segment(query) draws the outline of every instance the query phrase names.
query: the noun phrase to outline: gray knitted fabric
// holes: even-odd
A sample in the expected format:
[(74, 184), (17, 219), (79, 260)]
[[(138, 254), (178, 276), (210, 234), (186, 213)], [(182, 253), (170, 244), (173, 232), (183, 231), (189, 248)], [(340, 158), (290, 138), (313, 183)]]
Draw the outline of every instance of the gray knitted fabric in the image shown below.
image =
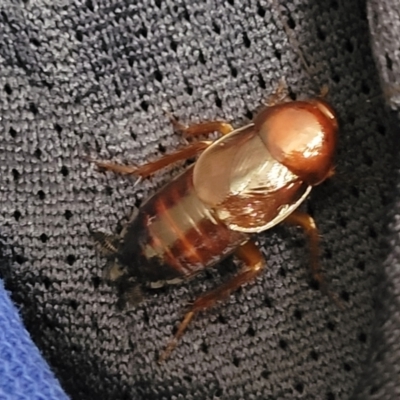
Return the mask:
[[(370, 1), (369, 20), (376, 29), (372, 46), (365, 2), (332, 0), (328, 2), (299, 0), (281, 2), (280, 9), (292, 33), (289, 40), (276, 4), (269, 1), (116, 1), (112, 0), (4, 1), (0, 7), (1, 118), (0, 167), (0, 230), (14, 256), (3, 274), (31, 334), (68, 394), (75, 399), (298, 399), (349, 399), (358, 394), (360, 399), (397, 399), (399, 395), (399, 304), (400, 288), (397, 221), (400, 205), (395, 207), (393, 241), (385, 247), (388, 210), (395, 199), (397, 116), (386, 112), (372, 49), (382, 70), (400, 76), (398, 55), (392, 58), (390, 37), (398, 38), (399, 23), (390, 1)], [(157, 293), (135, 309), (118, 310), (116, 290), (101, 278), (105, 261), (95, 252), (87, 226), (116, 232), (133, 208), (185, 167), (181, 164), (135, 186), (133, 179), (98, 172), (83, 156), (141, 164), (157, 158), (183, 144), (185, 140), (173, 130), (162, 109), (169, 110), (185, 122), (222, 118), (238, 126), (246, 123), (283, 76), (294, 98), (313, 97), (324, 83), (330, 85), (329, 100), (338, 112), (341, 127), (335, 177), (314, 190), (304, 207), (315, 216), (322, 236), (321, 259), (332, 289), (339, 294), (346, 306), (343, 312), (310, 284), (307, 246), (300, 230), (281, 226), (257, 236), (269, 266), (261, 277), (212, 310), (198, 316), (169, 360), (159, 367), (156, 361), (188, 303), (223, 280), (235, 270), (232, 258), (186, 285)], [(299, 57), (299, 48), (310, 66), (311, 77)], [(381, 82), (393, 83), (383, 71)]]
[[(368, 363), (358, 387), (356, 398), (360, 400), (368, 399), (396, 399), (400, 398), (400, 290), (400, 216), (400, 179), (398, 171), (395, 177), (397, 185), (393, 187), (393, 203), (388, 213), (388, 217), (390, 230), (388, 255), (383, 266), (381, 279), (378, 288), (379, 297), (378, 310)], [(372, 45), (380, 75), (382, 85), (387, 103), (394, 112), (393, 126), (397, 133), (395, 141), (397, 149), (399, 145), (400, 97), (400, 60), (398, 54), (398, 43), (400, 28), (400, 9), (392, 2), (375, 0), (368, 3), (368, 15), (372, 36)], [(397, 154), (397, 167), (399, 164), (399, 159)]]

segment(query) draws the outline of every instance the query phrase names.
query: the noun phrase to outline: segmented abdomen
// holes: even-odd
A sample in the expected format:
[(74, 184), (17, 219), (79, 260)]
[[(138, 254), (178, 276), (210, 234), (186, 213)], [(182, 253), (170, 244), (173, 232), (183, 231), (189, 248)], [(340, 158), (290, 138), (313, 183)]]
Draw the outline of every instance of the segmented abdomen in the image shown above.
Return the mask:
[(167, 185), (141, 207), (137, 216), (131, 224), (125, 237), (125, 242), (121, 255), (121, 261), (129, 267), (131, 273), (151, 282), (174, 280), (192, 275), (200, 270), (213, 265), (232, 252), (236, 247), (247, 239), (248, 235), (230, 230), (222, 223), (214, 218), (212, 211), (199, 200), (193, 188), (192, 179), (193, 168), (190, 168)]

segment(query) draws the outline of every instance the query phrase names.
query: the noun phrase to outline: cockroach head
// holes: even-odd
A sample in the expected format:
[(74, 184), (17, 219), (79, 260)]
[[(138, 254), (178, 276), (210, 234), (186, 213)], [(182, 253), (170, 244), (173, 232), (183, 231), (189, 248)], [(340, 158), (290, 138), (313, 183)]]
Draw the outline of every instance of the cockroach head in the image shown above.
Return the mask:
[(336, 146), (338, 126), (337, 118), (331, 106), (322, 99), (312, 99), (307, 101), (297, 101), (275, 105), (264, 110), (255, 118), (254, 123), (264, 144), (274, 159), (284, 165), (293, 173), (309, 185), (317, 185), (333, 174), (333, 162)]

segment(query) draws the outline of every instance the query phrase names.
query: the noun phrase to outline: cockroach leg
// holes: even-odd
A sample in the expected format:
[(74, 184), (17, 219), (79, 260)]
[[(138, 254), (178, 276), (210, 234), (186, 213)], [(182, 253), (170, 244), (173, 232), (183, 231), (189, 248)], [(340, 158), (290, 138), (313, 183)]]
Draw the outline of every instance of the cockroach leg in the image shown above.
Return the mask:
[(328, 285), (323, 275), (319, 261), (319, 233), (314, 220), (309, 214), (298, 211), (295, 211), (286, 218), (284, 222), (301, 227), (307, 235), (309, 240), (311, 264), (310, 265), (313, 278), (318, 284), (321, 291), (329, 297), (340, 309), (344, 309), (344, 306), (335, 293), (329, 290)]
[(215, 303), (226, 298), (234, 291), (243, 285), (253, 280), (262, 270), (265, 265), (265, 261), (258, 247), (251, 241), (249, 241), (242, 245), (235, 251), (235, 255), (244, 263), (244, 266), (237, 275), (216, 289), (197, 298), (186, 314), (183, 320), (180, 324), (177, 331), (172, 339), (167, 346), (165, 350), (161, 355), (158, 362), (162, 362), (166, 360), (176, 346), (178, 341), (182, 336), (196, 313), (210, 308), (215, 305)]
[(158, 171), (174, 163), (191, 158), (208, 147), (213, 141), (197, 141), (199, 142), (192, 143), (182, 148), (155, 161), (143, 165), (139, 167), (130, 165), (120, 165), (109, 162), (98, 161), (91, 159), (89, 160), (93, 162), (101, 169), (107, 170), (124, 175), (131, 175), (138, 176), (142, 178), (146, 178)]
[(231, 124), (224, 121), (207, 121), (209, 122), (204, 122), (196, 124), (191, 125), (186, 127), (183, 132), (185, 136), (189, 136), (194, 137), (194, 136), (207, 135), (216, 132), (220, 133), (222, 135), (228, 134), (234, 130)]
[(215, 132), (225, 135), (233, 131), (234, 129), (231, 124), (230, 124), (225, 121), (210, 121), (202, 122), (197, 124), (189, 125), (185, 125), (180, 122), (171, 114), (168, 111), (164, 110), (168, 116), (175, 130), (182, 133), (188, 137), (194, 137), (204, 135), (208, 135)]

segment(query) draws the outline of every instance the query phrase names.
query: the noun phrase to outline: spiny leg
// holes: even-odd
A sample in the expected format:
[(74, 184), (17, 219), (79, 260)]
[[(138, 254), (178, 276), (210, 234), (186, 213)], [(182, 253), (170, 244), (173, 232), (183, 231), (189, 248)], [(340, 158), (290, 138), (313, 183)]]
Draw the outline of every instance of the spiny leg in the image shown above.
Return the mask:
[[(142, 178), (146, 178), (158, 171), (166, 167), (179, 161), (186, 160), (197, 155), (201, 151), (205, 150), (208, 146), (212, 144), (212, 141), (199, 141), (197, 142), (191, 143), (173, 153), (166, 155), (158, 160), (151, 162), (139, 167), (131, 165), (120, 165), (110, 162), (98, 161), (91, 158), (87, 157), (88, 160), (95, 163), (99, 168), (112, 171), (124, 175), (134, 175)], [(167, 112), (175, 129), (182, 132), (187, 136), (191, 136), (191, 137), (210, 134), (214, 132), (218, 132), (223, 135), (225, 135), (233, 131), (234, 129), (230, 124), (224, 121), (210, 121), (192, 125), (186, 126), (177, 121), (175, 117)]]
[(185, 125), (178, 121), (173, 115), (166, 111), (165, 111), (172, 123), (175, 130), (182, 133), (186, 136), (193, 137), (210, 134), (216, 132), (224, 135), (228, 134), (234, 130), (231, 124), (225, 121), (207, 121), (195, 124), (189, 125)]
[(194, 136), (207, 135), (212, 133), (217, 132), (223, 135), (225, 135), (233, 131), (234, 129), (231, 124), (223, 121), (207, 121), (209, 122), (204, 122), (187, 126), (184, 131), (185, 136)]
[(138, 177), (146, 178), (158, 171), (174, 163), (191, 158), (208, 147), (213, 141), (200, 141), (188, 145), (180, 149), (157, 160), (138, 167), (130, 165), (119, 165), (114, 163), (99, 161), (88, 158), (90, 162), (93, 162), (101, 169), (112, 171), (118, 174), (140, 176)]
[(210, 308), (215, 305), (215, 303), (228, 297), (232, 292), (236, 290), (244, 284), (252, 281), (262, 270), (265, 264), (265, 261), (258, 247), (251, 241), (249, 241), (236, 250), (235, 255), (245, 264), (238, 274), (216, 289), (197, 298), (178, 327), (177, 331), (172, 339), (168, 344), (165, 350), (161, 355), (158, 362), (161, 362), (168, 358), (171, 353), (176, 346), (178, 341), (183, 335), (186, 329), (196, 313)]
[(327, 283), (322, 273), (322, 272), (319, 260), (319, 233), (314, 220), (311, 216), (306, 213), (298, 211), (295, 211), (286, 218), (284, 222), (301, 227), (307, 235), (309, 240), (311, 264), (310, 264), (313, 277), (318, 284), (320, 289), (324, 294), (328, 295), (331, 299), (340, 309), (344, 309), (343, 303), (339, 300), (337, 295), (329, 290)]

